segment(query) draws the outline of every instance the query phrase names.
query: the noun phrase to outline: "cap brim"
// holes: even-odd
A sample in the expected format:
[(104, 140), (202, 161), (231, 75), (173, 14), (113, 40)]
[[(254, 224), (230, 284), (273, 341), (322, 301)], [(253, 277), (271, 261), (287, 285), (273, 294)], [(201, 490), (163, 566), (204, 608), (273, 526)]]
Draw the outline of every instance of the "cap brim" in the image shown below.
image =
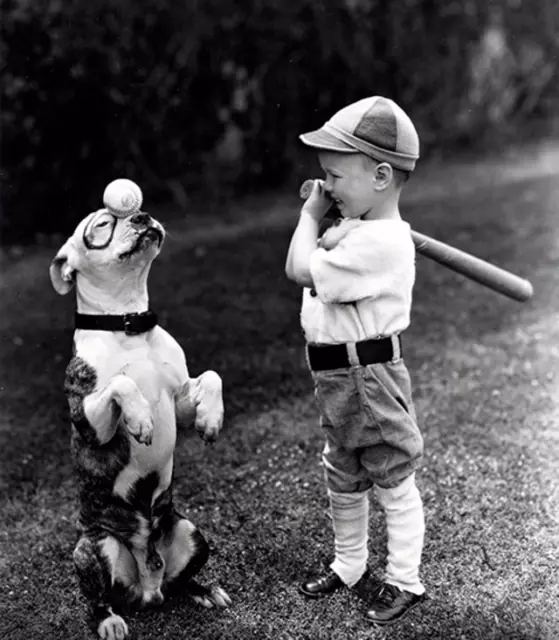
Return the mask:
[(355, 148), (337, 138), (328, 132), (324, 131), (322, 128), (299, 136), (300, 140), (306, 145), (314, 148), (345, 153), (358, 153), (359, 151)]

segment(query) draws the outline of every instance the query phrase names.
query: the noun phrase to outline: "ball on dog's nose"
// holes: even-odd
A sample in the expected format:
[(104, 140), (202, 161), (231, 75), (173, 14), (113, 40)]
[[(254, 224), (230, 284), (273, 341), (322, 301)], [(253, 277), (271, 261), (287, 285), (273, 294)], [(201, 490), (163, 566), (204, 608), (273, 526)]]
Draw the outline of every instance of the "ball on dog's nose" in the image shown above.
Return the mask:
[(143, 196), (140, 187), (135, 183), (128, 179), (121, 178), (113, 181), (106, 187), (103, 196), (103, 203), (110, 213), (118, 217), (126, 217), (139, 211), (143, 202)]

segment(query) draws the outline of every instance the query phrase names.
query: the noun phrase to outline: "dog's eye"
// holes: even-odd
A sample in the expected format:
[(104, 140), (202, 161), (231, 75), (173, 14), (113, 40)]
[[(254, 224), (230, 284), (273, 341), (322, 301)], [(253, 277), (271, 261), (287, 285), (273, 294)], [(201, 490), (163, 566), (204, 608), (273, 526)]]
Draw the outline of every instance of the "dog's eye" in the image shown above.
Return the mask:
[(111, 242), (116, 226), (116, 219), (104, 212), (99, 212), (98, 216), (93, 214), (92, 218), (85, 228), (83, 236), (84, 242), (88, 249), (101, 249), (107, 247)]

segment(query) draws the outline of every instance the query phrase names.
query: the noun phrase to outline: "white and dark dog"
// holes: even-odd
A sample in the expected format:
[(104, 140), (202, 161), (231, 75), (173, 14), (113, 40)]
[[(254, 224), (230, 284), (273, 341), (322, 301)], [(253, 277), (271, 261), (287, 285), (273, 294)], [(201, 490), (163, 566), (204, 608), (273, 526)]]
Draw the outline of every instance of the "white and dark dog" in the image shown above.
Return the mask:
[(180, 588), (205, 607), (230, 605), (230, 599), (220, 587), (207, 588), (192, 580), (208, 559), (208, 545), (199, 530), (173, 507), (172, 482), (177, 426), (193, 424), (205, 442), (215, 441), (223, 422), (222, 382), (217, 373), (208, 370), (197, 378), (190, 378), (184, 354), (178, 343), (159, 325), (148, 305), (147, 279), (150, 267), (164, 240), (163, 226), (143, 211), (123, 218), (116, 218), (105, 208), (88, 215), (58, 252), (49, 270), (55, 291), (64, 295), (76, 286), (77, 306), (73, 355), (66, 372), (65, 388), (72, 422), (72, 448), (79, 486), (81, 536), (73, 555), (81, 589), (90, 604), (99, 636), (108, 640), (125, 638), (129, 630), (120, 613), (123, 604), (144, 606), (161, 604), (167, 595)]

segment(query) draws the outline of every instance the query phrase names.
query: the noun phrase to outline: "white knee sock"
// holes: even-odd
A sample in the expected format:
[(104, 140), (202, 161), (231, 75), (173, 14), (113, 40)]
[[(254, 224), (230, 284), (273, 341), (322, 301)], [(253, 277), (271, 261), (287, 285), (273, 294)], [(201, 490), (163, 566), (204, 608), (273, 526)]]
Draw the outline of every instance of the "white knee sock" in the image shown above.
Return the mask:
[(425, 529), (422, 500), (415, 482), (415, 474), (412, 474), (398, 486), (390, 489), (377, 488), (378, 498), (386, 513), (388, 558), (385, 579), (388, 583), (393, 584), (404, 590), (420, 595), (426, 591), (419, 578), (419, 570)]
[(345, 584), (351, 587), (357, 583), (365, 571), (368, 557), (367, 543), (368, 539), (368, 519), (369, 507), (368, 492), (350, 493), (338, 493), (328, 490), (335, 538), (335, 558), (330, 568), (338, 575)]

